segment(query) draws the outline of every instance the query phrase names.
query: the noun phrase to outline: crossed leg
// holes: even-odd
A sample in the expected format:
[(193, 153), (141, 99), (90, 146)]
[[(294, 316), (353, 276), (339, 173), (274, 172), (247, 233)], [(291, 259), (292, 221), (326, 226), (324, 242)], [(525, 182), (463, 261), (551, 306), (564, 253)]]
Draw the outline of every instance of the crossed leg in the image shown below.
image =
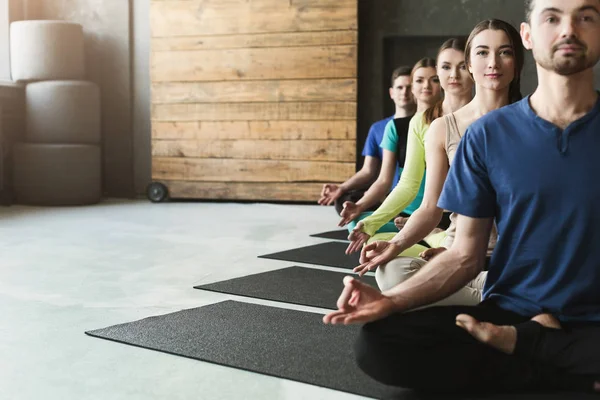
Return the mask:
[[(402, 314), (395, 314), (364, 326), (356, 344), (356, 360), (363, 371), (375, 379), (386, 384), (421, 390), (445, 392), (470, 391), (510, 391), (534, 389), (592, 391), (600, 372), (587, 365), (595, 356), (580, 358), (585, 353), (585, 342), (589, 345), (598, 340), (598, 332), (589, 332), (559, 344), (557, 337), (547, 339), (548, 333), (568, 334), (552, 328), (546, 328), (526, 317), (502, 309), (487, 301), (477, 306), (456, 306), (434, 307)], [(466, 313), (479, 321), (497, 326), (516, 326), (518, 336), (519, 327), (530, 327), (534, 324), (543, 329), (544, 338), (540, 341), (538, 336), (524, 337), (523, 343), (529, 343), (535, 350), (534, 354), (524, 353), (516, 354), (517, 345), (513, 346), (513, 354), (509, 354), (477, 339), (456, 324), (456, 316)], [(578, 342), (581, 349), (577, 357), (570, 357), (564, 346), (573, 346), (573, 341)]]

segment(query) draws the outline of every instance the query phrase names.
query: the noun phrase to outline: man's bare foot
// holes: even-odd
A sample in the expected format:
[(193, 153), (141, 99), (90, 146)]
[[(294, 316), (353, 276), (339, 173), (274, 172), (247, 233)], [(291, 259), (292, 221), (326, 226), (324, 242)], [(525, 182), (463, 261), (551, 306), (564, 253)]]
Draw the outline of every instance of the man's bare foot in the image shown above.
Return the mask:
[(600, 381), (596, 381), (594, 384), (594, 390), (598, 392), (600, 392)]
[(550, 314), (539, 314), (530, 320), (534, 321), (547, 328), (558, 329), (560, 330), (562, 328), (559, 321), (553, 316)]
[(456, 324), (460, 327), (464, 329), (476, 339), (481, 342), (508, 354), (512, 354), (515, 348), (517, 337), (517, 332), (515, 326), (500, 326), (485, 322), (480, 322), (468, 315), (464, 314), (461, 314), (456, 317)]
[[(485, 322), (480, 322), (470, 316), (465, 314), (457, 315), (456, 324), (467, 331), (475, 338), (481, 342), (489, 345), (505, 353), (512, 354), (514, 351), (517, 339), (517, 332), (515, 326), (501, 326)], [(532, 320), (547, 328), (557, 329), (561, 329), (560, 322), (550, 314), (540, 314), (531, 319)]]

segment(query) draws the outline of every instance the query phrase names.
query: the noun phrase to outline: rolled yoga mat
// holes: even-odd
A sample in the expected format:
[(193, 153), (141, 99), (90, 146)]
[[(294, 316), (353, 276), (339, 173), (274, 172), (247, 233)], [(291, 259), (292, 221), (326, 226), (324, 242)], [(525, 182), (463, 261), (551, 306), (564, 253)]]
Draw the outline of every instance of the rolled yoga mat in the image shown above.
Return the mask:
[[(343, 288), (343, 278), (350, 274), (302, 267), (295, 266), (203, 285), (194, 286), (194, 288), (204, 290), (262, 299), (330, 309), (337, 309), (336, 304)], [(353, 274), (359, 280), (376, 288), (377, 284), (374, 277), (370, 276), (359, 277)]]
[(88, 144), (100, 144), (101, 138), (101, 124), (100, 91), (97, 85), (91, 82), (83, 81), (49, 81), (32, 83), (26, 85), (26, 94), (25, 98), (27, 127), (26, 131), (27, 143)]
[(74, 205), (85, 205), (97, 203), (101, 197), (101, 148), (96, 145), (23, 144), (18, 142), (13, 148), (13, 183), (16, 202), (22, 204), (53, 206)]
[(379, 399), (384, 398), (398, 398), (392, 396), (406, 391), (385, 386), (371, 379), (356, 367), (353, 352), (353, 344), (358, 332), (359, 326), (333, 326), (322, 324), (322, 314), (312, 313), (233, 301), (219, 303), (159, 316), (87, 332), (91, 336), (236, 368)]
[(72, 22), (43, 20), (13, 22), (10, 27), (10, 44), (11, 74), (14, 81), (67, 80), (80, 80), (85, 78), (85, 58), (83, 29), (81, 25)]

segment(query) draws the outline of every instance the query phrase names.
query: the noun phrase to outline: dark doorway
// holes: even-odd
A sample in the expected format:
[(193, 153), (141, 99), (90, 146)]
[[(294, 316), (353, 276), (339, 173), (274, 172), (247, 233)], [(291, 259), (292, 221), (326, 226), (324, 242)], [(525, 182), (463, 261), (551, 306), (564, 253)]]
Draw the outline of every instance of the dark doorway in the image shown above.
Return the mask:
[[(383, 67), (382, 76), (383, 80), (382, 85), (389, 88), (391, 84), (390, 80), (393, 70), (397, 67), (405, 65), (412, 68), (417, 61), (422, 58), (427, 57), (435, 59), (439, 48), (450, 36), (393, 36), (384, 38), (383, 47)], [(394, 103), (390, 100), (388, 90), (383, 92), (382, 102), (385, 116), (394, 114)]]

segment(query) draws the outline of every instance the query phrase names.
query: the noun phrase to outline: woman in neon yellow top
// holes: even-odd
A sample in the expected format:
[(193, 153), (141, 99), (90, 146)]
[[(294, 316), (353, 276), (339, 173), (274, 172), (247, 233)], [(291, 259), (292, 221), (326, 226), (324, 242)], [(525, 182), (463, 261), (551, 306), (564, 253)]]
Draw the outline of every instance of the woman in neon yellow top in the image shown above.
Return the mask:
[[(401, 147), (407, 152), (406, 143), (409, 122), (412, 118), (408, 117), (395, 120), (391, 123), (394, 124), (397, 120), (402, 126), (403, 132), (397, 132), (397, 136), (401, 134), (404, 142), (395, 148), (383, 149), (383, 159), (377, 179), (357, 202), (346, 201), (340, 214), (342, 218), (338, 226), (342, 227), (349, 224), (353, 221), (365, 217), (365, 211), (381, 202), (390, 191), (396, 167), (399, 163), (399, 157), (400, 153), (397, 147)], [(441, 88), (435, 67), (436, 61), (431, 58), (423, 58), (416, 63), (411, 74), (412, 93), (417, 103), (417, 112), (423, 112), (437, 103), (441, 95)]]
[[(445, 99), (426, 111), (415, 114), (409, 125), (407, 144), (407, 152), (403, 171), (398, 184), (381, 205), (373, 214), (357, 223), (350, 235), (351, 242), (346, 252), (348, 254), (359, 250), (378, 230), (382, 226), (395, 217), (413, 201), (417, 195), (422, 184), (425, 168), (425, 135), (432, 121), (443, 114), (454, 112), (471, 101), (473, 83), (466, 70), (464, 52), (465, 40), (453, 38), (443, 43), (438, 52), (437, 61), (437, 71), (442, 87), (445, 92)], [(393, 138), (386, 135), (383, 139), (381, 145), (384, 149), (393, 145)], [(382, 240), (388, 240), (395, 235), (382, 233), (373, 239)], [(421, 249), (416, 254), (411, 252), (410, 256), (417, 256)]]

